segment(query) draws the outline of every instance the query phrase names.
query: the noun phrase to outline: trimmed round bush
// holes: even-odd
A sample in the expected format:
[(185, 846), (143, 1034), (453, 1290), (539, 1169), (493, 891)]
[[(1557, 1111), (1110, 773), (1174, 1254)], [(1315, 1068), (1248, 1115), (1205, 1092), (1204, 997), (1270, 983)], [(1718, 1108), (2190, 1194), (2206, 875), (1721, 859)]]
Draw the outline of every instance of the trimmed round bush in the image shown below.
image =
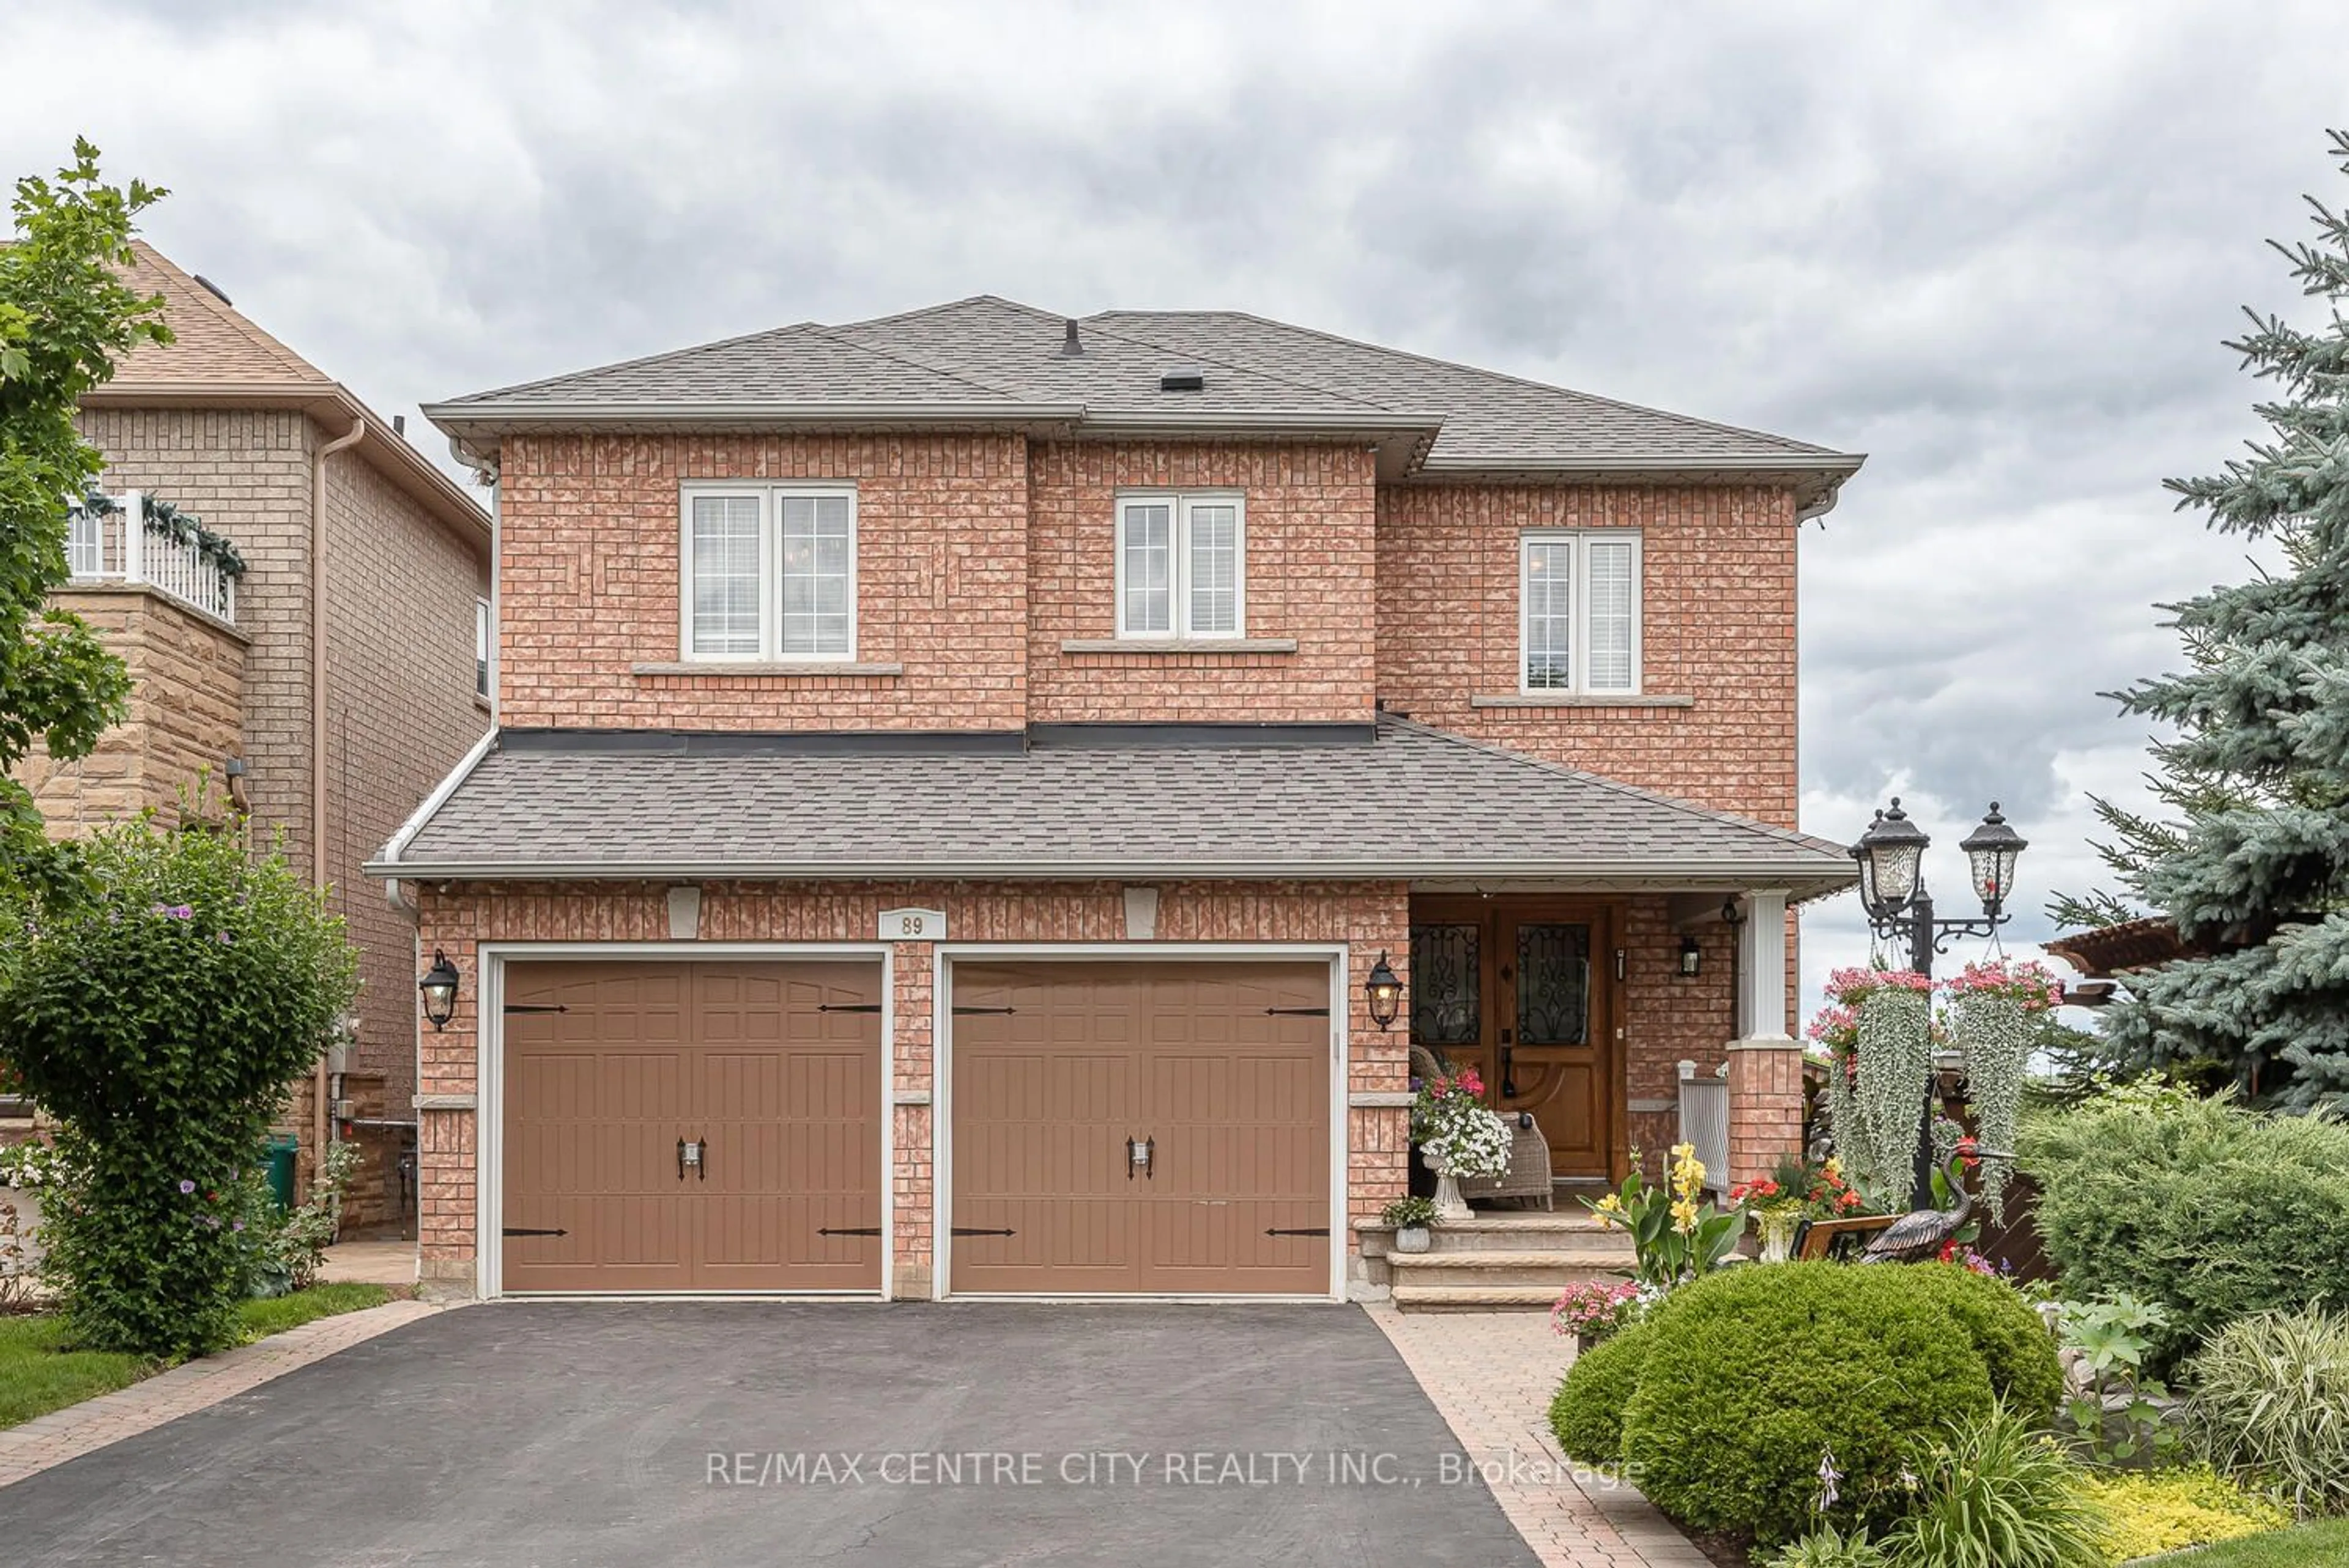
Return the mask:
[(1619, 1331), (1578, 1355), (1549, 1407), (1549, 1423), (1565, 1454), (1588, 1464), (1616, 1464), (1622, 1459), (1622, 1412), (1636, 1387), (1653, 1330), (1643, 1323)]
[[(1733, 1268), (1685, 1287), (1647, 1324), (1635, 1390), (1622, 1412), (1622, 1452), (1632, 1481), (1675, 1520), (1702, 1531), (1750, 1532), (1763, 1543), (1787, 1539), (1821, 1521), (1881, 1527), (1902, 1514), (1909, 1499), (1900, 1475), (1945, 1437), (1951, 1419), (1986, 1414), (2011, 1390), (2039, 1402), (2054, 1374), (2054, 1348), (2042, 1330), (2035, 1355), (2010, 1315), (1939, 1265), (1851, 1265), (1815, 1262)], [(1832, 1456), (1836, 1501), (1822, 1510), (1822, 1464)]]
[(2007, 1408), (2036, 1428), (2051, 1425), (2065, 1387), (2054, 1336), (2037, 1313), (2006, 1282), (1953, 1265), (1933, 1263), (1906, 1266), (1908, 1283), (1940, 1306), (1966, 1332), (1985, 1359), (1993, 1389)]

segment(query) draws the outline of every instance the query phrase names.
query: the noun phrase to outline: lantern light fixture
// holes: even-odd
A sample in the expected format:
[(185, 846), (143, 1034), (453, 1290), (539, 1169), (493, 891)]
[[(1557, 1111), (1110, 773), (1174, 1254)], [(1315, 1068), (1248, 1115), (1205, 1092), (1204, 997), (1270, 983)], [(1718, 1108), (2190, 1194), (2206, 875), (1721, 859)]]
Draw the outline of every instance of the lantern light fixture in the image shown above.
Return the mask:
[(1702, 944), (1693, 933), (1682, 935), (1679, 953), (1679, 974), (1683, 978), (1696, 978), (1701, 972), (1702, 955)]
[(1851, 851), (1860, 871), (1862, 899), (1871, 916), (1880, 920), (1907, 907), (1920, 889), (1922, 853), (1930, 842), (1927, 835), (1902, 811), (1899, 797), (1893, 797), (1889, 811), (1880, 811)]
[(435, 948), (433, 963), (418, 982), (425, 1015), (437, 1032), (443, 1031), (453, 1016), (460, 981), (460, 973), (442, 950)]
[(1382, 1033), (1390, 1029), (1399, 1014), (1403, 984), (1392, 967), (1388, 953), (1382, 950), (1363, 985), (1370, 1016)]
[(1973, 887), (1987, 917), (1997, 919), (2012, 888), (2020, 854), (2028, 845), (2002, 816), (1999, 803), (1994, 801), (1982, 820), (1959, 846), (1967, 856)]

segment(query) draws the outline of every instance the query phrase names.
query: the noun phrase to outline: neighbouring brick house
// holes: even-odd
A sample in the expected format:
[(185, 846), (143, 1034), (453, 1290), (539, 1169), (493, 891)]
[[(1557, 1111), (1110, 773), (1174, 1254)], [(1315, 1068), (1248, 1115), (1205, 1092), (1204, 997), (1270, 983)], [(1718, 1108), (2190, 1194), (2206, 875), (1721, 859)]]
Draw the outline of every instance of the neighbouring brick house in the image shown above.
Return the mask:
[[(134, 677), (130, 715), (88, 759), (61, 765), (36, 753), (25, 775), (54, 832), (74, 833), (150, 806), (170, 818), (200, 773), (242, 794), (264, 836), (278, 836), (299, 874), (326, 885), (361, 953), (364, 984), (352, 1040), (298, 1088), (289, 1121), (302, 1141), (304, 1170), (324, 1137), (358, 1137), (369, 1156), (349, 1216), (356, 1226), (399, 1219), (401, 1149), (411, 1141), (415, 1083), (414, 929), (360, 873), (361, 862), (489, 726), (480, 639), (485, 632), (492, 522), (484, 509), (348, 390), (235, 310), (226, 299), (142, 243), (129, 281), (162, 296), (174, 343), (136, 348), (114, 379), (86, 395), (80, 428), (107, 461), (101, 485), (125, 511), (77, 516), (71, 553), (75, 579), (54, 601), (88, 618)], [(141, 519), (163, 508), (195, 515), (243, 558), (241, 576)], [(349, 1116), (327, 1116), (337, 1087)]]
[[(1406, 1183), (1409, 1044), (1480, 1064), (1499, 1106), (1537, 1115), (1558, 1178), (1604, 1182), (1674, 1136), (1680, 1062), (1728, 1072), (1733, 1176), (1762, 1169), (1799, 1139), (1799, 1050), (1788, 1036), (1791, 905), (1852, 881), (1847, 852), (1795, 831), (1796, 538), (1861, 459), (1232, 314), (1111, 313), (1073, 322), (988, 296), (870, 322), (788, 328), (440, 403), (427, 411), (498, 485), (495, 729), (370, 864), (459, 978), (452, 1018), (421, 1033), (422, 1273), (456, 1290), (1324, 1295), (1376, 1286), (1352, 1239)], [(1381, 1028), (1364, 990), (1382, 958), (1406, 983), (1400, 1018)]]

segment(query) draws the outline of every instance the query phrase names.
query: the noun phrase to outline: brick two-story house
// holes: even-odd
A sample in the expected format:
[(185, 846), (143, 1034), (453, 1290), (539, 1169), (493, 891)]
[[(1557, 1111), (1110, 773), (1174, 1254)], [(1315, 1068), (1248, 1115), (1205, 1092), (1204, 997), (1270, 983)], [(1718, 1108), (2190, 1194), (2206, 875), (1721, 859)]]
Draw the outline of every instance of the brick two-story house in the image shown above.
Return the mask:
[[(89, 619), (134, 677), (129, 715), (88, 758), (60, 764), (36, 752), (23, 772), (53, 831), (72, 834), (150, 808), (171, 821), (201, 776), (249, 808), (262, 843), (280, 845), (300, 876), (325, 886), (361, 953), (363, 988), (349, 1035), (295, 1092), (288, 1116), (307, 1168), (320, 1144), (341, 1136), (360, 1140), (367, 1159), (347, 1214), (358, 1226), (414, 1220), (402, 1167), (415, 1089), (413, 929), (360, 874), (362, 861), (489, 726), (483, 649), (491, 536), (489, 514), (384, 417), (234, 306), (223, 294), (141, 242), (128, 274), (133, 287), (160, 296), (174, 342), (134, 348), (111, 379), (84, 395), (79, 428), (106, 461), (101, 483), (119, 510), (76, 516), (68, 555), (75, 577), (53, 600)], [(160, 525), (166, 508), (233, 545), (241, 571)]]
[[(1074, 322), (985, 296), (845, 327), (805, 325), (440, 403), (429, 415), (498, 484), (495, 728), (369, 865), (460, 978), (454, 1017), (421, 1035), (423, 1273), (457, 1289), (1334, 1296), (1368, 1279), (1352, 1236), (1406, 1186), (1409, 1042), (1482, 1064), (1497, 1105), (1536, 1114), (1561, 1179), (1604, 1181), (1673, 1136), (1677, 1063), (1728, 1067), (1733, 1166), (1751, 1171), (1796, 1142), (1800, 1055), (1787, 1034), (1790, 904), (1850, 882), (1847, 853), (1795, 830), (1797, 527), (1831, 505), (1859, 458), (1231, 314), (1111, 313)], [(1365, 990), (1382, 958), (1406, 984), (1399, 1018), (1382, 1028)]]

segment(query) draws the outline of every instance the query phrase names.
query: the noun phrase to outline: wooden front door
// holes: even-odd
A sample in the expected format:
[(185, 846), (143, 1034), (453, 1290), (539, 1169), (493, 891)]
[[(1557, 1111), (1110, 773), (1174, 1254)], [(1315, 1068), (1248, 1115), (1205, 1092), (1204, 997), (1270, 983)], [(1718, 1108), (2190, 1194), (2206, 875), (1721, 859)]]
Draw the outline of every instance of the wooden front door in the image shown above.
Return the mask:
[(505, 970), (502, 1273), (507, 1291), (876, 1291), (880, 1283), (880, 971), (877, 963), (518, 962)]
[(957, 1293), (1324, 1293), (1330, 1284), (1330, 982), (1327, 965), (1116, 961), (956, 964), (951, 985), (951, 1289)]
[(1413, 1042), (1456, 1065), (1475, 1064), (1496, 1111), (1532, 1113), (1549, 1144), (1556, 1178), (1614, 1178), (1621, 1076), (1615, 961), (1619, 927), (1617, 908), (1610, 903), (1546, 898), (1423, 897), (1413, 898), (1410, 1004)]

